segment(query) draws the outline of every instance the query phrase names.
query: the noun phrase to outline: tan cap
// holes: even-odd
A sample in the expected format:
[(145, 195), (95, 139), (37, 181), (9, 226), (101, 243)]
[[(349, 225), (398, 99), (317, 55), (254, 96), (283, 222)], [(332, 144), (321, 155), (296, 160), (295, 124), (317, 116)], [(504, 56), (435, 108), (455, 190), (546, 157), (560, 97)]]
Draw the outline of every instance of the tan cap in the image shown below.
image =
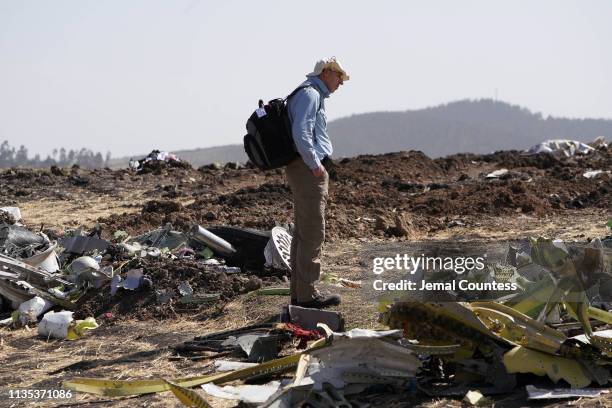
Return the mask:
[(346, 72), (342, 67), (339, 61), (335, 57), (331, 57), (331, 58), (320, 60), (316, 62), (313, 72), (307, 74), (308, 77), (320, 75), (324, 69), (330, 69), (334, 71), (338, 72), (342, 74), (342, 80), (345, 81), (349, 80), (349, 76)]

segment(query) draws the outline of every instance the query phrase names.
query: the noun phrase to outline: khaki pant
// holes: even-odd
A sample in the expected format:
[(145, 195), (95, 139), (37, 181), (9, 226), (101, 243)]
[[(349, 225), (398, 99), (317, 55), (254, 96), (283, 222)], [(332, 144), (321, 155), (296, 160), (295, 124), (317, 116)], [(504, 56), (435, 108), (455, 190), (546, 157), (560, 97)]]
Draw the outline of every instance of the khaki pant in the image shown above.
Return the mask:
[(329, 177), (326, 171), (321, 178), (316, 178), (301, 158), (297, 158), (286, 167), (286, 177), (293, 194), (294, 208), (294, 228), (291, 248), (290, 261), (292, 270), (291, 275), (291, 301), (306, 302), (312, 300), (315, 292), (313, 283), (320, 278), (321, 266), (320, 255), (325, 236), (325, 209), (328, 196)]

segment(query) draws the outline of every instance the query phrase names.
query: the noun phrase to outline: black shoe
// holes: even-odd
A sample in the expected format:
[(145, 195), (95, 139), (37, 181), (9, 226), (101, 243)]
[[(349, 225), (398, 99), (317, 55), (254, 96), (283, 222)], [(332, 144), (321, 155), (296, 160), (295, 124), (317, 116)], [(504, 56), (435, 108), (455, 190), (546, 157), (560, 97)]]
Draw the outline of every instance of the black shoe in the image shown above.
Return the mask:
[(331, 306), (338, 306), (341, 302), (341, 297), (336, 294), (327, 295), (327, 296), (320, 294), (316, 294), (311, 301), (303, 302), (293, 302), (292, 300), (292, 305), (307, 308), (313, 308), (320, 309), (325, 308)]

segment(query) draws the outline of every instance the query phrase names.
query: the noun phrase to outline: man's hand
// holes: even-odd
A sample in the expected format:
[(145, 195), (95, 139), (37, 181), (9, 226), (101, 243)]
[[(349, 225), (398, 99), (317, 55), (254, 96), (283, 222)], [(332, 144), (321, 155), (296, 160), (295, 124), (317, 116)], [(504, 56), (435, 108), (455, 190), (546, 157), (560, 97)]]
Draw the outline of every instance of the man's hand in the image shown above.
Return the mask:
[(325, 172), (326, 172), (325, 168), (321, 165), (319, 167), (313, 170), (312, 171), (315, 177), (319, 178), (324, 176)]

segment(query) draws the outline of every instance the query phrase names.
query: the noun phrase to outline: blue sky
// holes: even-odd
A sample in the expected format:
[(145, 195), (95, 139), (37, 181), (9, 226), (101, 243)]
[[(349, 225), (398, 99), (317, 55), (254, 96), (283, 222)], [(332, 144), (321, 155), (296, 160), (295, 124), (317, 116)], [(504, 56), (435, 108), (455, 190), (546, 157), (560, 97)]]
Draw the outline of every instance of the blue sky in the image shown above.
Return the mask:
[(245, 121), (260, 100), (287, 95), (309, 72), (318, 58), (336, 55), (352, 77), (327, 103), (329, 119), (371, 111), (416, 109), (466, 98), (497, 98), (552, 116), (612, 118), (612, 55), (610, 44), (612, 36), (612, 2), (606, 1), (384, 1), (264, 1), (146, 0), (56, 0), (52, 1), (0, 0), (0, 141), (26, 145), (31, 153), (48, 154), (54, 147), (81, 148), (112, 152), (113, 157), (144, 153), (152, 149), (177, 150), (241, 142)]

